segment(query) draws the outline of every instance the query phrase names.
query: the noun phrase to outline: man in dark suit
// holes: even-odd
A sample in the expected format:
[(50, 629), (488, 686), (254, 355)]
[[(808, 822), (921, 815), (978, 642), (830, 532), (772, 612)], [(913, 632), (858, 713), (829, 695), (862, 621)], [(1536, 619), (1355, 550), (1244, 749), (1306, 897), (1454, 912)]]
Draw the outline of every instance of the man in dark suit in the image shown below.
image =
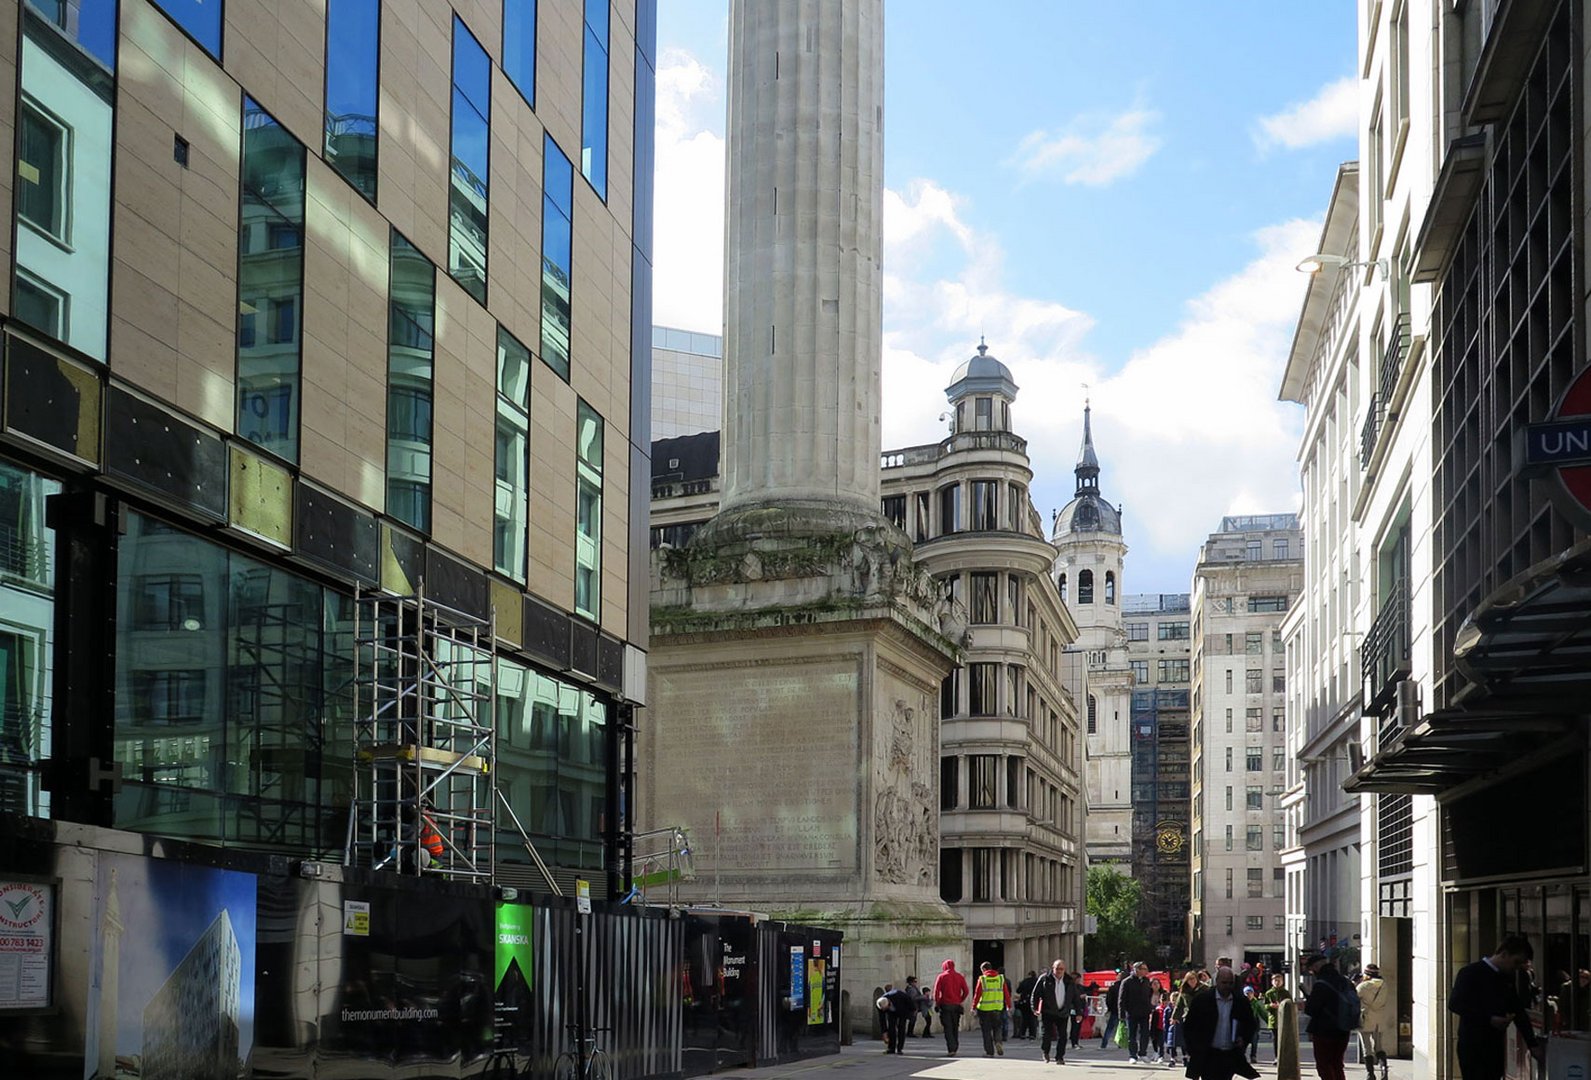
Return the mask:
[(1457, 1016), (1457, 1055), (1463, 1080), (1501, 1080), (1505, 1070), (1507, 1028), (1513, 1023), (1525, 1044), (1539, 1060), (1545, 1060), (1544, 1048), (1537, 1040), (1515, 989), (1515, 973), (1521, 965), (1533, 959), (1533, 949), (1527, 939), (1519, 935), (1510, 935), (1503, 939), (1493, 954), (1462, 968), (1456, 977), (1449, 995), (1449, 1010)]
[(1052, 965), (1051, 970), (1036, 980), (1029, 1003), (1042, 1028), (1041, 1049), (1046, 1063), (1050, 1062), (1052, 1040), (1055, 1048), (1054, 1061), (1058, 1064), (1064, 1064), (1068, 1029), (1071, 1014), (1076, 1005), (1079, 992), (1076, 984), (1065, 980), (1066, 968), (1064, 962), (1058, 959)]
[(1255, 1037), (1257, 1026), (1255, 1013), (1244, 998), (1235, 992), (1235, 976), (1229, 965), (1217, 968), (1213, 986), (1198, 993), (1190, 1005), (1182, 1027), (1188, 1058), (1185, 1075), (1190, 1080), (1230, 1080), (1236, 1074), (1253, 1080), (1259, 1075), (1247, 1060), (1245, 1050)]

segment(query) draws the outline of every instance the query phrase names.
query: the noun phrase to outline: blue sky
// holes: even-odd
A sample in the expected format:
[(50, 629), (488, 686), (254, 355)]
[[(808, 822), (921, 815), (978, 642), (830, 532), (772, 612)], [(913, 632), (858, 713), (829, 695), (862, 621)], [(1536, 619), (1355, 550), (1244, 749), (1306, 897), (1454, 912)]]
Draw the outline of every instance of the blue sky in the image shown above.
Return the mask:
[[(949, 373), (984, 335), (1021, 387), (1013, 422), (1035, 458), (1034, 502), (1044, 516), (1070, 499), (1085, 382), (1090, 386), (1105, 495), (1125, 505), (1128, 592), (1186, 591), (1198, 544), (1223, 514), (1295, 509), (1300, 409), (1274, 401), (1306, 281), (1291, 268), (1314, 248), (1338, 164), (1357, 154), (1354, 8), (1348, 3), (1003, 0), (975, 6), (947, 0), (894, 0), (887, 6), (884, 446), (935, 441)], [(723, 0), (664, 0), (660, 5), (656, 298), (658, 323), (721, 332), (722, 171), (727, 3)]]

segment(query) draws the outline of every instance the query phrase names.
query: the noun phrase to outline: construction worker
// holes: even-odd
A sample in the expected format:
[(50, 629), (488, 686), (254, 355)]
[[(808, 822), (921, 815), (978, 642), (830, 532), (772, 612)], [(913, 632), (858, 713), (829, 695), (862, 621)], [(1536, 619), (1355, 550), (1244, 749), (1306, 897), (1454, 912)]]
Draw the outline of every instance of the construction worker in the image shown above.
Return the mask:
[(1010, 998), (1010, 989), (1004, 976), (999, 973), (992, 962), (984, 961), (981, 966), (981, 971), (974, 988), (974, 1008), (977, 1014), (985, 1049), (985, 1056), (990, 1057), (1004, 1054), (1004, 1025)]
[(446, 845), (434, 819), (431, 815), (431, 803), (427, 800), (421, 803), (419, 837), (421, 845), (429, 855), (428, 869), (441, 867)]

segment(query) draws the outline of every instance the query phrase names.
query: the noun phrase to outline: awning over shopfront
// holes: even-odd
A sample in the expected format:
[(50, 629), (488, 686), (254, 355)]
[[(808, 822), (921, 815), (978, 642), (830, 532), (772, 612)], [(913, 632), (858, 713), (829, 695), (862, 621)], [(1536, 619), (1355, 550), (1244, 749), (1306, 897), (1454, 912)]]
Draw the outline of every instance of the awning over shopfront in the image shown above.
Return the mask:
[(1435, 794), (1496, 770), (1574, 732), (1591, 708), (1591, 541), (1585, 541), (1523, 573), (1488, 597), (1459, 629), (1454, 652), (1459, 668), (1472, 683), (1461, 705), (1429, 714), (1417, 723), (1385, 739), (1377, 754), (1343, 785), (1347, 791)]

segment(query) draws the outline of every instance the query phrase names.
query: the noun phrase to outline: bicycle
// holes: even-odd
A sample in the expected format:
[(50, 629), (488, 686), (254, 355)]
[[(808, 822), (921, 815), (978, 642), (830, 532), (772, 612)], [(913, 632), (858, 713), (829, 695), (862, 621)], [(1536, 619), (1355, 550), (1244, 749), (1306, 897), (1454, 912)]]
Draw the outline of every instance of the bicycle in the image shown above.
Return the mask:
[[(555, 1060), (553, 1072), (554, 1080), (613, 1080), (606, 1053), (596, 1045), (597, 1040), (594, 1034), (584, 1034), (578, 1024), (567, 1024), (566, 1028), (577, 1042), (578, 1047), (585, 1052), (584, 1072), (580, 1072), (580, 1057), (576, 1051), (568, 1050), (562, 1051)], [(592, 1032), (613, 1030), (605, 1027), (592, 1027), (584, 1030)]]

